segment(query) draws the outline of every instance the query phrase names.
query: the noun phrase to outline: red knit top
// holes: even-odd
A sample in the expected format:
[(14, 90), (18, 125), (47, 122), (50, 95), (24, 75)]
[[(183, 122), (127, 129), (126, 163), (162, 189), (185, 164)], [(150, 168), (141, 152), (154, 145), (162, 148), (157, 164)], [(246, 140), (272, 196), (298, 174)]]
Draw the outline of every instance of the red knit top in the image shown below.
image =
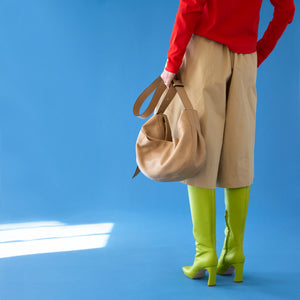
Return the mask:
[(257, 51), (258, 60), (257, 67), (261, 64), (271, 52), (286, 28), (293, 20), (295, 9), (295, 5), (293, 0), (269, 0), (274, 7), (273, 17), (268, 26), (261, 39), (257, 42), (261, 6), (263, 0), (180, 0), (179, 6), (170, 40), (170, 47), (167, 54), (166, 70), (173, 73), (177, 73), (180, 67), (188, 44), (193, 33), (197, 34), (227, 45), (230, 50), (237, 53), (252, 53)]

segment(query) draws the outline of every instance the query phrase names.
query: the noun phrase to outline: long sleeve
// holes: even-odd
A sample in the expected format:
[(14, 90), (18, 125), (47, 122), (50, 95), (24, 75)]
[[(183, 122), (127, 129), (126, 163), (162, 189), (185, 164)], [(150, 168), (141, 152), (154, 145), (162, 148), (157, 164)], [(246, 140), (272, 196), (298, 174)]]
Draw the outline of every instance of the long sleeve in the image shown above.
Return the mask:
[(270, 0), (271, 4), (274, 6), (274, 10), (273, 17), (262, 37), (257, 43), (257, 53), (258, 57), (257, 66), (259, 66), (268, 56), (272, 51), (276, 45), (279, 39), (285, 30), (288, 24), (292, 22), (294, 16), (295, 10), (295, 5), (293, 0)]
[(187, 45), (190, 40), (193, 33), (196, 25), (198, 21), (203, 10), (204, 5), (207, 0), (180, 0), (179, 6), (170, 40), (170, 47), (167, 54), (167, 61), (165, 67), (166, 70), (173, 73), (177, 73), (181, 65), (183, 57), (185, 53)]

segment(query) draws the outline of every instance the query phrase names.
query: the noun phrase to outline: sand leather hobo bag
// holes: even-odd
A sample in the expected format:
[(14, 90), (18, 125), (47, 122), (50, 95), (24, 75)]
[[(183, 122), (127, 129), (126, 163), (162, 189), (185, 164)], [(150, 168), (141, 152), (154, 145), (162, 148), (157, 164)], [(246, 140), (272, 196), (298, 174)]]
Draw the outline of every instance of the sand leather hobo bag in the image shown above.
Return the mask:
[[(142, 127), (138, 135), (136, 142), (136, 159), (137, 167), (132, 179), (141, 171), (147, 177), (153, 180), (163, 182), (169, 182), (180, 181), (192, 177), (198, 173), (206, 157), (206, 145), (200, 127), (198, 112), (194, 110), (190, 101), (185, 91), (183, 83), (179, 80), (175, 78), (172, 82), (159, 108), (147, 122)], [(159, 101), (161, 96), (167, 87), (164, 83), (160, 75), (143, 91), (134, 104), (133, 111), (134, 115), (144, 119), (148, 117), (156, 107)], [(172, 134), (168, 118), (164, 112), (177, 92), (184, 108), (181, 113), (177, 123), (178, 133), (178, 138), (172, 138)], [(147, 98), (155, 89), (155, 91), (149, 105), (143, 114), (139, 113), (141, 106)]]

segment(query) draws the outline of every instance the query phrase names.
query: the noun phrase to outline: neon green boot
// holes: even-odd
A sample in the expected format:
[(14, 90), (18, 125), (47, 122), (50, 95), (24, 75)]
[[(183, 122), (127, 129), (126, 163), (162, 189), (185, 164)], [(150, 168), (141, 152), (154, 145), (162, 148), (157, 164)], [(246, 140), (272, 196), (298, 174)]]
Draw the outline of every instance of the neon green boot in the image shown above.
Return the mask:
[(225, 233), (225, 238), (222, 250), (218, 261), (217, 274), (224, 275), (233, 274), (235, 269), (235, 275), (234, 282), (243, 282), (243, 268), (245, 260), (245, 256), (243, 250), (243, 242), (245, 226), (247, 215), (250, 192), (250, 185), (240, 188), (224, 188), (225, 200), (225, 219), (226, 225), (224, 233)]
[(202, 278), (207, 270), (209, 273), (208, 286), (212, 286), (216, 285), (216, 275), (218, 258), (216, 251), (216, 202), (215, 189), (206, 189), (188, 185), (188, 192), (193, 228), (193, 234), (195, 239), (196, 251), (193, 266), (185, 266), (181, 268), (187, 277), (194, 279)]

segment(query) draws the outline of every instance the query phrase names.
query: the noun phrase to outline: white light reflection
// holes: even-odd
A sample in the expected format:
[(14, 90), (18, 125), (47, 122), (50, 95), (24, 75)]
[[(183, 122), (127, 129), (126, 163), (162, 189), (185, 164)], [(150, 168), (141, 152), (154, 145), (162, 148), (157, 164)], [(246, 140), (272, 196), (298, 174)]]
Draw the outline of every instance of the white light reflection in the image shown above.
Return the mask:
[(114, 223), (87, 224), (81, 225), (64, 225), (64, 223), (57, 222), (53, 222), (36, 222), (24, 223), (6, 224), (0, 225), (0, 258), (32, 254), (80, 250), (99, 248), (105, 247)]

